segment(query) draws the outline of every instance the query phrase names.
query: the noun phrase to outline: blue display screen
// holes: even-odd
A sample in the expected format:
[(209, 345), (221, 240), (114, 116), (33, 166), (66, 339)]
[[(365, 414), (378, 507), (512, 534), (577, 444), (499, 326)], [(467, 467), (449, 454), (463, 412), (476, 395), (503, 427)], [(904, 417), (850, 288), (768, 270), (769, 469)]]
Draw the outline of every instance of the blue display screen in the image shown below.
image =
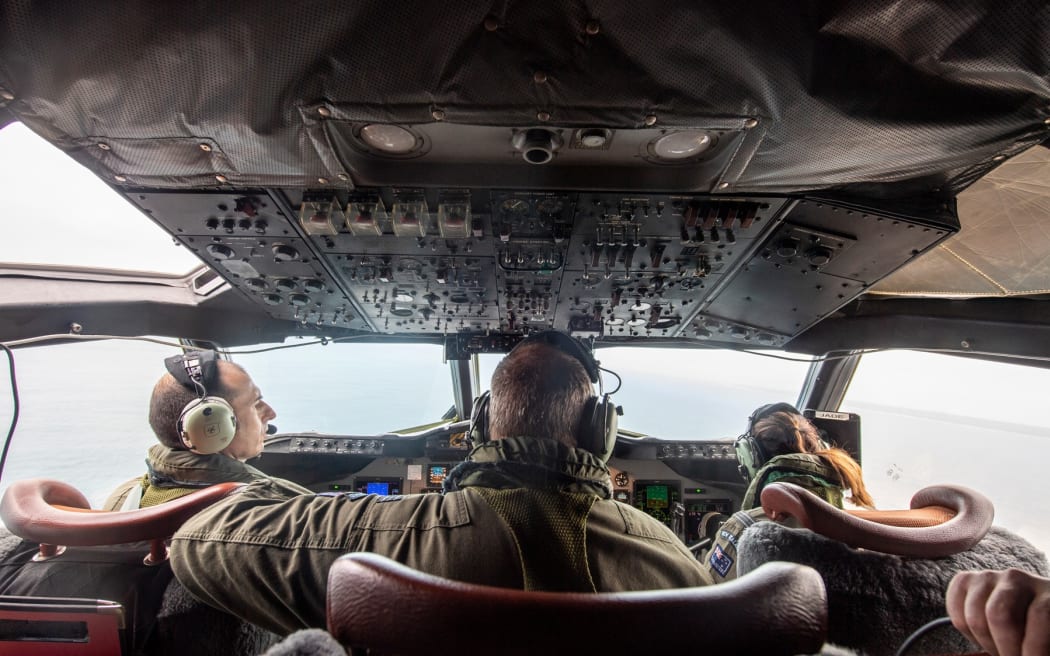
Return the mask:
[(389, 495), (389, 482), (368, 482), (367, 484), (366, 491), (368, 494)]

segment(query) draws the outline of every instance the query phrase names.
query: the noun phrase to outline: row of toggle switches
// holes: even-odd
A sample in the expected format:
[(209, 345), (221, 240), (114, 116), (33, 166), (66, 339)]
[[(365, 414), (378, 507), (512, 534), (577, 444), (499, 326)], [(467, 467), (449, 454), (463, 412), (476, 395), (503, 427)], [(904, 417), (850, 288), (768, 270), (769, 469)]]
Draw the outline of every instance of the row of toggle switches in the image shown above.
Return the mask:
[(690, 443), (666, 443), (659, 446), (657, 452), (657, 459), (701, 459), (720, 460), (735, 459), (736, 455), (732, 443), (726, 442), (720, 442), (700, 443), (692, 442)]
[(374, 455), (383, 455), (383, 441), (372, 439), (315, 438), (307, 438), (293, 438), (290, 444), (289, 453), (320, 453)]

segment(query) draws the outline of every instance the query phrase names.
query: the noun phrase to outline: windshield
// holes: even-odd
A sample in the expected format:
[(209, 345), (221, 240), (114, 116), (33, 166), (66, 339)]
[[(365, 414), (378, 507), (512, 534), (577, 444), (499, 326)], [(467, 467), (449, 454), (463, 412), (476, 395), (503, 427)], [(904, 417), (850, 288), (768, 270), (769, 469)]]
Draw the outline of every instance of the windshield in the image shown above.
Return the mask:
[[(4, 239), (0, 240), (0, 263), (90, 267), (184, 275), (200, 266), (200, 261), (185, 249), (174, 244), (172, 238), (112, 189), (75, 161), (19, 123), (13, 123), (0, 130), (0, 215), (5, 216)], [(84, 244), (103, 244), (102, 235), (118, 231), (124, 248), (94, 247), (85, 249)], [(55, 197), (56, 180), (61, 180), (61, 197)]]
[[(618, 426), (625, 430), (667, 439), (718, 439), (734, 437), (743, 432), (747, 418), (755, 408), (771, 402), (786, 401), (795, 404), (811, 361), (805, 356), (772, 354), (790, 359), (781, 359), (760, 353), (728, 350), (612, 347), (599, 349), (595, 353), (602, 367), (618, 374), (623, 383), (612, 399), (625, 409)], [(492, 374), (502, 356), (486, 355), (479, 358), (482, 389), (488, 389)], [(603, 372), (604, 390), (610, 392), (617, 388), (616, 377)]]
[[(41, 477), (63, 481), (81, 490), (97, 508), (119, 482), (144, 474), (147, 448), (157, 443), (148, 424), (148, 403), (153, 386), (164, 371), (163, 359), (180, 351), (175, 347), (140, 341), (109, 340), (18, 349), (15, 353), (20, 405), (19, 421), (0, 482), (0, 495), (10, 481)], [(375, 434), (436, 422), (452, 405), (451, 378), (439, 345), (351, 344), (343, 343), (284, 349), (249, 355), (234, 354), (233, 361), (243, 365), (278, 414), (273, 423), (283, 432), (317, 431), (340, 434)], [(5, 435), (12, 416), (11, 385), (6, 373), (0, 377), (0, 424)]]
[(388, 344), (340, 342), (274, 350), (256, 354), (245, 354), (235, 351), (234, 360), (245, 367), (278, 415), (274, 422), (283, 433), (311, 431), (339, 434), (375, 434), (399, 430), (436, 422), (454, 405), (449, 365), (442, 361), (443, 347), (433, 344)]

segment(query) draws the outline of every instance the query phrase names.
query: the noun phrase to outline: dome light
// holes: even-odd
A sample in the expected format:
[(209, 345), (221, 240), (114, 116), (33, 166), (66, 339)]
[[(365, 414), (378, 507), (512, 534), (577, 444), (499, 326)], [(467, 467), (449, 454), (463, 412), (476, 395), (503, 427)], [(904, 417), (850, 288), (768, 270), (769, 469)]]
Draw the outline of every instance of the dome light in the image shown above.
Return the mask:
[(656, 139), (650, 143), (650, 149), (653, 155), (663, 160), (678, 161), (694, 157), (709, 149), (713, 142), (711, 135), (707, 131), (693, 130), (684, 130), (686, 131), (671, 132)]
[(362, 141), (370, 147), (386, 153), (402, 155), (409, 153), (417, 148), (419, 141), (411, 131), (396, 125), (380, 124), (370, 124), (362, 127), (359, 134)]

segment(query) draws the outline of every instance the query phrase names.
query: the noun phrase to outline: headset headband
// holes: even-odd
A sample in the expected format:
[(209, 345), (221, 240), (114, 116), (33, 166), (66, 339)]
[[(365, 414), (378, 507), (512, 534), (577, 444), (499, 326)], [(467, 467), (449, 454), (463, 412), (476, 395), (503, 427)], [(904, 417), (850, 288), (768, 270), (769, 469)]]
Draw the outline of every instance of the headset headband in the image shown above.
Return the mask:
[(746, 434), (753, 435), (754, 426), (760, 420), (777, 412), (783, 412), (794, 415), (803, 416), (792, 404), (784, 402), (775, 403), (764, 405), (756, 409), (749, 418)]
[(518, 348), (525, 344), (538, 342), (549, 345), (579, 361), (584, 368), (591, 383), (595, 384), (599, 383), (599, 369), (598, 364), (591, 353), (579, 340), (556, 330), (548, 330), (529, 335), (511, 350), (511, 353)]
[(183, 387), (197, 394), (201, 394), (202, 388), (206, 391), (215, 387), (218, 373), (217, 359), (216, 352), (209, 350), (199, 350), (166, 358), (164, 362), (167, 370)]

